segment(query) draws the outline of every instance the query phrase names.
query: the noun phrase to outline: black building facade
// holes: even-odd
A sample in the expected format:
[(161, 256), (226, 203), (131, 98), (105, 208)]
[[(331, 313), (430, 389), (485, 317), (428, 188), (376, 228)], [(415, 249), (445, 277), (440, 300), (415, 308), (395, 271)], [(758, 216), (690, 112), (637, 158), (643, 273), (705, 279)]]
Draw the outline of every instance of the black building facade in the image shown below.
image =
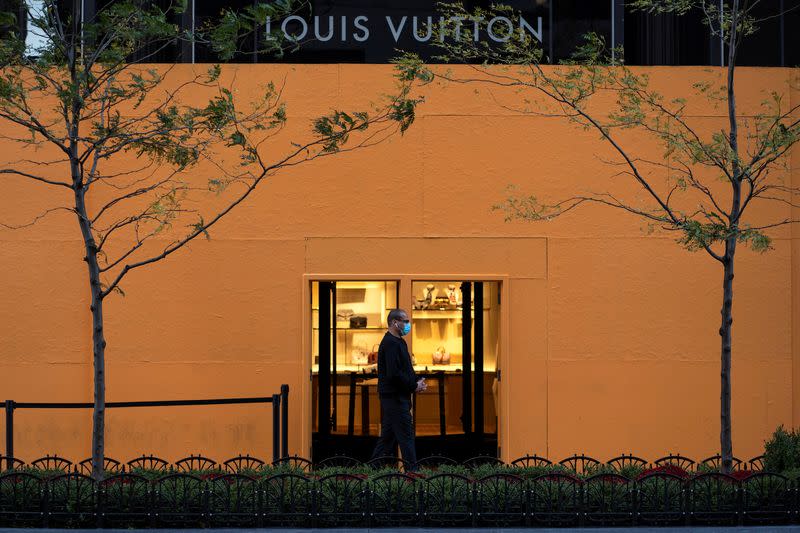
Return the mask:
[[(424, 28), (440, 19), (435, 0), (309, 0), (292, 15), (283, 20), (265, 21), (263, 31), (242, 46), (234, 62), (339, 63), (387, 63), (401, 50), (415, 52), (430, 60), (437, 52)], [(723, 65), (726, 57), (724, 42), (712, 35), (709, 25), (719, 24), (698, 10), (683, 16), (668, 14), (654, 15), (632, 10), (623, 0), (507, 0), (503, 2), (520, 12), (527, 31), (541, 43), (547, 61), (555, 63), (568, 58), (587, 32), (602, 34), (610, 48), (624, 47), (625, 63), (632, 65)], [(800, 0), (763, 0), (754, 6), (759, 31), (746, 38), (750, 41), (741, 49), (738, 64), (746, 66), (800, 66)], [(242, 10), (253, 0), (227, 0), (223, 2), (207, 2), (188, 0), (188, 10), (174, 21), (185, 29), (194, 29), (217, 17), (223, 7)], [(184, 43), (164, 50), (153, 58), (158, 62), (214, 62), (219, 60), (209, 48), (201, 44)], [(259, 39), (267, 38), (268, 30), (279, 31), (298, 39), (300, 47), (282, 57), (255, 53)], [(84, 20), (89, 20), (110, 0), (64, 0), (64, 11), (81, 8)], [(463, 1), (466, 8), (489, 7), (492, 1)], [(1, 0), (7, 10), (19, 10), (19, 0)], [(141, 0), (150, 3), (156, 3), (165, 9), (172, 4), (171, 0)], [(26, 32), (25, 16), (20, 16), (20, 30)], [(464, 31), (472, 31), (472, 23), (465, 22)], [(491, 39), (492, 35), (479, 35), (474, 38)], [(27, 0), (30, 6), (43, 0)]]

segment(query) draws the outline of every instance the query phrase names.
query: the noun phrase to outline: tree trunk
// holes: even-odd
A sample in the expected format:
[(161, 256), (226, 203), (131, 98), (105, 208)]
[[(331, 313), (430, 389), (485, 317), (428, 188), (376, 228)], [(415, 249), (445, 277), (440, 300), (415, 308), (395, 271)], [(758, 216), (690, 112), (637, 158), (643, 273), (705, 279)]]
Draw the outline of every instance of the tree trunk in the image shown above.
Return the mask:
[(741, 205), (741, 187), (742, 175), (738, 157), (738, 126), (734, 85), (734, 79), (737, 49), (737, 30), (740, 22), (739, 1), (733, 0), (731, 8), (731, 25), (728, 46), (727, 91), (728, 116), (730, 129), (729, 136), (729, 144), (734, 156), (731, 164), (732, 176), (731, 180), (732, 194), (732, 203), (729, 217), (730, 223), (730, 232), (725, 241), (725, 253), (723, 259), (723, 298), (720, 334), (721, 338), (721, 415), (720, 439), (723, 473), (730, 473), (732, 469), (731, 391), (731, 361), (732, 343), (731, 339), (732, 319), (732, 286), (734, 275), (734, 261), (738, 235), (738, 229)]
[(75, 194), (76, 200), (76, 212), (84, 241), (86, 252), (84, 259), (87, 263), (89, 274), (91, 299), (93, 355), (94, 379), (94, 398), (92, 444), (92, 477), (97, 480), (103, 479), (104, 471), (104, 426), (105, 404), (105, 363), (104, 359), (106, 343), (104, 338), (103, 299), (96, 245), (86, 210), (85, 199), (85, 189), (77, 185)]
[(105, 393), (105, 352), (106, 342), (104, 338), (102, 299), (99, 293), (100, 287), (99, 272), (96, 255), (92, 255), (89, 262), (90, 277), (92, 286), (92, 308), (94, 384), (94, 398), (92, 444), (92, 477), (99, 481), (104, 475), (104, 437)]
[(732, 343), (731, 333), (732, 327), (732, 300), (733, 294), (732, 287), (734, 275), (734, 258), (736, 243), (736, 239), (732, 238), (726, 244), (726, 254), (724, 259), (723, 298), (721, 312), (721, 326), (719, 332), (721, 339), (721, 411), (720, 440), (723, 472), (728, 473), (732, 470), (732, 440), (731, 417), (731, 365)]
[(74, 93), (71, 97), (69, 118), (65, 113), (66, 124), (69, 134), (69, 150), (70, 170), (75, 198), (75, 211), (84, 242), (86, 254), (84, 258), (88, 268), (91, 298), (93, 359), (94, 376), (93, 380), (94, 388), (92, 446), (92, 476), (96, 481), (104, 477), (104, 426), (105, 404), (105, 364), (104, 359), (106, 343), (104, 336), (104, 325), (102, 307), (104, 298), (97, 255), (98, 252), (85, 202), (86, 186), (84, 179), (83, 163), (79, 156), (81, 115), (84, 103), (80, 92), (83, 87), (79, 73), (81, 67), (83, 47), (83, 30), (81, 26), (83, 15), (83, 2), (79, 0), (72, 0), (72, 33), (69, 37), (67, 53), (70, 76)]

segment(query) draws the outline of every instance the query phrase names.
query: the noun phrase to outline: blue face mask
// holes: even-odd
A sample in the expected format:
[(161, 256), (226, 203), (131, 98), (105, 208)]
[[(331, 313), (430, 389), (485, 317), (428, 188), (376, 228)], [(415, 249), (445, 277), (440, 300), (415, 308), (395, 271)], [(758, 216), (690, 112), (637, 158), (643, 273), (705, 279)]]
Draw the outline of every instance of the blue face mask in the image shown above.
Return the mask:
[(411, 330), (411, 326), (410, 322), (408, 323), (404, 323), (401, 331), (401, 335), (404, 336), (408, 335), (409, 334)]

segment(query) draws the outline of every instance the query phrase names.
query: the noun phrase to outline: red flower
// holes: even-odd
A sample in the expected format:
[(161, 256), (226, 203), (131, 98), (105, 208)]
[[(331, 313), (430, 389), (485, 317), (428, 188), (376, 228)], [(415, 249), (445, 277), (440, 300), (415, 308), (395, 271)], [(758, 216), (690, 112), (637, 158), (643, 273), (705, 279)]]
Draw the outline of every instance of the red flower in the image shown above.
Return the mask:
[(740, 481), (746, 479), (755, 473), (754, 471), (745, 469), (746, 470), (738, 470), (731, 473), (731, 476)]
[(627, 484), (628, 480), (625, 478), (618, 475), (612, 474), (601, 474), (596, 477), (605, 481), (609, 481), (615, 484)]
[(134, 483), (134, 480), (130, 478), (126, 477), (117, 477), (106, 481), (107, 486), (108, 485), (126, 484), (130, 484)]
[(644, 470), (636, 479), (639, 480), (646, 476), (650, 474), (659, 473), (665, 473), (669, 474), (674, 475), (683, 479), (690, 477), (690, 474), (684, 469), (676, 465), (672, 464), (668, 464)]

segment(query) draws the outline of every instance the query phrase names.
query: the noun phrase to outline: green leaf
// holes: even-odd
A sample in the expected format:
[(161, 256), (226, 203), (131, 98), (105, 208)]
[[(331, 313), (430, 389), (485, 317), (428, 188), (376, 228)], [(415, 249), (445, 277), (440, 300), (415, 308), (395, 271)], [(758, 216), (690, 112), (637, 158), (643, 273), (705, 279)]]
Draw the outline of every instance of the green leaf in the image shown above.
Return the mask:
[(230, 135), (229, 139), (228, 146), (240, 146), (244, 147), (246, 143), (246, 139), (243, 133), (239, 131), (235, 131)]
[(209, 82), (213, 82), (219, 79), (221, 72), (221, 68), (220, 64), (216, 64), (208, 69), (207, 74), (208, 75), (207, 80)]

